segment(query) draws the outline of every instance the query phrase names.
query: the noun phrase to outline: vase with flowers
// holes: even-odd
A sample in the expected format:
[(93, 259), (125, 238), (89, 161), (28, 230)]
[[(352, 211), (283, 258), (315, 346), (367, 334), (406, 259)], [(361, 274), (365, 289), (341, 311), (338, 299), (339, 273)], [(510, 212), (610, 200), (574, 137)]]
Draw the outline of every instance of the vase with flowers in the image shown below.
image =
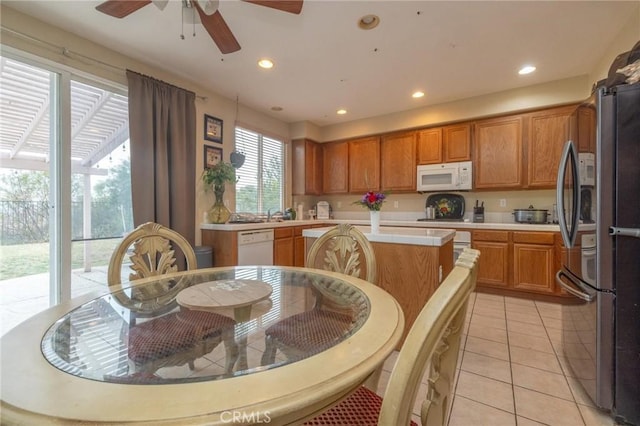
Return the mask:
[(228, 208), (224, 205), (224, 193), (226, 183), (237, 183), (235, 167), (230, 163), (226, 163), (221, 161), (212, 167), (205, 169), (202, 175), (202, 179), (206, 189), (213, 189), (215, 200), (213, 205), (207, 214), (210, 223), (220, 224), (225, 223), (229, 220), (231, 213)]
[(360, 205), (368, 209), (370, 213), (371, 233), (375, 234), (379, 233), (380, 223), (380, 211), (384, 202), (387, 196), (383, 193), (371, 191), (366, 192), (361, 199), (354, 202), (354, 204)]

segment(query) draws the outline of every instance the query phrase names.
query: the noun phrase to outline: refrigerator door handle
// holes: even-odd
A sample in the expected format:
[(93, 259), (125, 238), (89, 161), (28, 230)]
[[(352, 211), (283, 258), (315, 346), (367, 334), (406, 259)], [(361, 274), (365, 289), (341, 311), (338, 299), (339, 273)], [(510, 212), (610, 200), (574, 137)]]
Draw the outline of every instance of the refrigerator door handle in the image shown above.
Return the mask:
[[(557, 179), (556, 192), (556, 202), (558, 210), (558, 217), (559, 225), (563, 241), (566, 248), (572, 248), (575, 244), (577, 233), (577, 228), (580, 211), (580, 195), (577, 154), (573, 142), (570, 140), (565, 143), (560, 161)], [(566, 167), (569, 161), (571, 161), (572, 169), (572, 176), (573, 182), (572, 189), (573, 209), (572, 226), (569, 230), (565, 216), (564, 193), (564, 183), (566, 175)]]
[[(559, 285), (565, 290), (569, 293), (587, 302), (592, 302), (596, 297), (597, 292), (593, 291), (589, 291), (582, 283), (574, 281), (573, 279), (562, 271), (558, 271), (555, 278), (558, 285)], [(571, 285), (565, 282), (560, 278), (565, 277)]]
[(610, 227), (609, 230), (609, 235), (614, 236), (626, 236), (631, 237), (640, 238), (640, 228), (628, 228)]

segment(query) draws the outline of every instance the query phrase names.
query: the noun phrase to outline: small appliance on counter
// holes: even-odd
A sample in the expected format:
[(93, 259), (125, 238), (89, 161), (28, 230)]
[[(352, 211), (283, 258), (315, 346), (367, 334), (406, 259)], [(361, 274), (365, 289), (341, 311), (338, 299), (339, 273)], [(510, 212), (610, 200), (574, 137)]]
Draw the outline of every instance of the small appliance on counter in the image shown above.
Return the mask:
[(484, 201), (479, 205), (478, 206), (478, 201), (477, 199), (474, 207), (473, 210), (473, 222), (476, 223), (483, 223), (484, 221)]
[(425, 209), (426, 217), (417, 220), (420, 221), (440, 220), (443, 221), (462, 221), (464, 216), (465, 208), (465, 201), (463, 195), (448, 193), (440, 193), (436, 194), (428, 195), (425, 205)]
[(536, 224), (546, 224), (548, 221), (548, 216), (550, 215), (547, 209), (536, 209), (533, 205), (529, 205), (528, 209), (514, 209), (513, 213), (515, 221), (519, 223)]
[(316, 208), (316, 218), (319, 220), (329, 220), (330, 218), (330, 204), (325, 201), (321, 201), (317, 203)]

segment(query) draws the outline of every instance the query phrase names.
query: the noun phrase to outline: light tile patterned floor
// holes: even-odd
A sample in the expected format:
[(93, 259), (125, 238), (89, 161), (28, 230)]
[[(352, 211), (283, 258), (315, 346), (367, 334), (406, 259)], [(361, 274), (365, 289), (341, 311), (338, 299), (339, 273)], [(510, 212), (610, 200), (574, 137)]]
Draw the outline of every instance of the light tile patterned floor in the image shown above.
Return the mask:
[[(508, 297), (477, 293), (470, 297), (465, 333), (462, 337), (461, 352), (449, 426), (531, 426), (535, 425), (580, 426), (611, 426), (616, 423), (606, 414), (597, 409), (572, 377), (562, 354), (560, 319), (560, 305)], [(397, 356), (395, 352), (385, 364), (378, 391), (382, 395)], [(426, 386), (423, 382), (419, 396), (424, 395)], [(414, 405), (414, 413), (418, 413), (419, 401)], [(414, 421), (420, 424), (419, 418), (414, 414)]]

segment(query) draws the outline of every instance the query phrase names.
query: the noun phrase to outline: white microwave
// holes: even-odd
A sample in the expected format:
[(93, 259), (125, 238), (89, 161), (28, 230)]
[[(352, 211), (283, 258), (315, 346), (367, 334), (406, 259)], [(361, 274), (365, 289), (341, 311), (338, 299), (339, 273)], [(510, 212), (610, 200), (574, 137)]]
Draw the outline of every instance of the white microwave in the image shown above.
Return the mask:
[(581, 186), (595, 186), (595, 155), (592, 153), (578, 153), (579, 161), (579, 178)]
[(472, 190), (472, 161), (459, 162), (417, 166), (417, 191), (425, 192), (432, 191), (455, 190)]

